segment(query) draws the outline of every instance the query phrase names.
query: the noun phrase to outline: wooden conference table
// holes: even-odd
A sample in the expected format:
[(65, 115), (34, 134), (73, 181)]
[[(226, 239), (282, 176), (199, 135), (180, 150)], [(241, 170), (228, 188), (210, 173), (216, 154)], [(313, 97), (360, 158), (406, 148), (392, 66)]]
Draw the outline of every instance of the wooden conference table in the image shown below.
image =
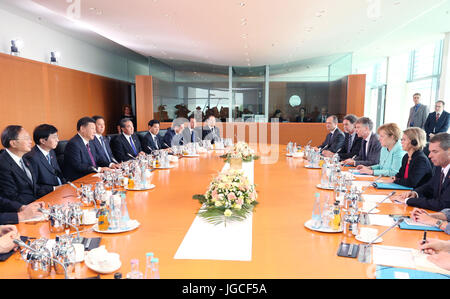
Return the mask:
[[(311, 231), (304, 227), (304, 223), (311, 218), (315, 192), (320, 192), (322, 198), (327, 195), (332, 199), (333, 191), (320, 190), (315, 187), (320, 181), (320, 170), (308, 169), (304, 167), (304, 160), (300, 158), (289, 158), (285, 156), (285, 145), (274, 146), (273, 151), (279, 151), (277, 161), (272, 164), (263, 164), (262, 159), (255, 161), (254, 179), (257, 186), (259, 204), (253, 216), (252, 260), (248, 262), (199, 260), (177, 260), (173, 257), (192, 223), (200, 206), (199, 202), (192, 199), (192, 194), (203, 194), (212, 178), (222, 169), (224, 162), (219, 156), (224, 152), (211, 151), (196, 158), (181, 158), (175, 168), (168, 170), (156, 170), (152, 183), (156, 185), (154, 189), (147, 191), (127, 192), (127, 202), (130, 218), (138, 220), (142, 225), (134, 231), (114, 235), (91, 232), (82, 233), (83, 237), (102, 237), (101, 245), (105, 245), (108, 252), (118, 252), (123, 266), (116, 272), (120, 272), (125, 276), (130, 270), (130, 260), (137, 258), (140, 262), (140, 271), (145, 272), (145, 254), (152, 251), (160, 260), (160, 278), (225, 278), (229, 279), (312, 278), (371, 278), (373, 274), (373, 265), (360, 263), (355, 259), (337, 257), (337, 250), (340, 243), (345, 237), (341, 234), (328, 234)], [(398, 246), (416, 248), (423, 235), (423, 231), (402, 230), (396, 228), (383, 237), (382, 245)], [(28, 278), (26, 263), (15, 253), (9, 260), (0, 263), (0, 278)], [(18, 229), (22, 236), (55, 238), (55, 234), (49, 233), (48, 222), (34, 224), (19, 224)], [(65, 186), (40, 199), (47, 203), (58, 204), (77, 199), (67, 196), (76, 194), (71, 186)], [(397, 214), (408, 215), (412, 209), (404, 205), (392, 204), (381, 204), (379, 214)], [(86, 267), (83, 262), (76, 265), (75, 277), (80, 278), (98, 275)], [(428, 238), (449, 239), (443, 232), (429, 232)], [(88, 175), (74, 183), (93, 183), (99, 179)], [(378, 191), (371, 187), (368, 192), (374, 194), (388, 194), (390, 191)], [(360, 244), (353, 237), (344, 241)], [(52, 272), (51, 278), (64, 278)], [(113, 274), (100, 276), (104, 278), (112, 278)], [(381, 233), (386, 227), (377, 227)]]

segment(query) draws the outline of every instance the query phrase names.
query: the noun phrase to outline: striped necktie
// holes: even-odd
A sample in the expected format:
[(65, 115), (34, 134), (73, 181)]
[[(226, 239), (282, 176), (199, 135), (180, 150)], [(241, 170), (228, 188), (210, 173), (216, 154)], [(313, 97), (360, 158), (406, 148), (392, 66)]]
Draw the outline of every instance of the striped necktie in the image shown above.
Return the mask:
[[(54, 168), (51, 162), (51, 155), (49, 154), (46, 156), (49, 163), (52, 167), (54, 170)], [(57, 179), (58, 183), (58, 185), (61, 185), (62, 183), (60, 179), (56, 174), (56, 170), (55, 172), (55, 175)]]

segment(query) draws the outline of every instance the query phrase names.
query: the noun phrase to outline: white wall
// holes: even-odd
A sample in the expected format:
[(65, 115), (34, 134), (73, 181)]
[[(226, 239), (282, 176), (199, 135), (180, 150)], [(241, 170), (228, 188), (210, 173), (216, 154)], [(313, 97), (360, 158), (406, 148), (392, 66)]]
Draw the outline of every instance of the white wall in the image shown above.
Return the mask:
[(9, 54), (10, 50), (10, 40), (18, 38), (24, 40), (24, 47), (21, 53), (21, 57), (43, 62), (49, 62), (51, 51), (57, 51), (61, 53), (60, 66), (126, 81), (134, 82), (135, 75), (149, 75), (148, 60), (146, 57), (139, 55), (118, 55), (104, 49), (62, 33), (61, 32), (0, 8), (0, 52)]

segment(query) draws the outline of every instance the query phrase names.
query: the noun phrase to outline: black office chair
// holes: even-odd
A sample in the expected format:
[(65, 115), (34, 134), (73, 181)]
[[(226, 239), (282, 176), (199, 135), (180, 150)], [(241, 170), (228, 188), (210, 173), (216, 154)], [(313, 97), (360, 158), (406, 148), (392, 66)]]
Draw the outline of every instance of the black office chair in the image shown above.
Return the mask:
[(58, 146), (56, 147), (55, 152), (57, 159), (57, 161), (61, 169), (63, 169), (63, 165), (65, 148), (67, 146), (68, 142), (68, 140), (62, 140), (58, 142)]

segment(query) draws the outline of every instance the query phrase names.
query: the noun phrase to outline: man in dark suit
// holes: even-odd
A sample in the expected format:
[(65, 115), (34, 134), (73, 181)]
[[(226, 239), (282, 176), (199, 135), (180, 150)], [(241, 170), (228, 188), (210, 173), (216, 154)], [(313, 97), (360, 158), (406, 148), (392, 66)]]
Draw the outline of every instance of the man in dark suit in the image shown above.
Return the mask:
[(142, 142), (142, 148), (145, 153), (150, 154), (151, 154), (152, 151), (159, 150), (163, 149), (163, 138), (159, 135), (160, 127), (160, 123), (158, 120), (154, 119), (149, 121), (148, 126), (148, 131), (144, 136)]
[(57, 146), (59, 141), (58, 138), (57, 130), (53, 125), (43, 124), (35, 128), (33, 135), (33, 139), (36, 145), (30, 152), (24, 156), (29, 159), (37, 176), (36, 177), (37, 183), (42, 186), (43, 189), (46, 194), (51, 192), (60, 186), (65, 183), (65, 179), (59, 166), (57, 160), (54, 150)]
[(111, 149), (110, 144), (110, 139), (106, 136), (104, 136), (105, 128), (105, 121), (103, 117), (97, 115), (92, 117), (92, 118), (95, 122), (96, 129), (95, 138), (93, 139), (93, 143), (98, 154), (102, 156), (102, 160), (108, 161), (108, 163), (117, 163), (117, 161), (114, 156)]
[(145, 154), (142, 150), (141, 144), (139, 139), (134, 132), (134, 127), (133, 122), (129, 119), (125, 118), (120, 121), (120, 128), (122, 132), (121, 134), (112, 140), (111, 145), (112, 152), (114, 156), (118, 162), (122, 162), (127, 161), (133, 159), (132, 157), (136, 157), (141, 154)]
[(440, 100), (435, 103), (435, 112), (429, 114), (424, 127), (426, 133), (427, 141), (436, 134), (440, 133), (444, 133), (448, 131), (450, 123), (450, 114), (444, 110), (445, 102)]
[(316, 122), (322, 123), (326, 123), (327, 117), (328, 119), (328, 114), (327, 109), (326, 107), (322, 107), (321, 110), (320, 114), (317, 117)]
[(220, 135), (220, 130), (219, 128), (215, 126), (216, 122), (214, 115), (210, 115), (207, 119), (206, 122), (206, 126), (203, 127), (202, 138), (204, 140), (211, 140), (211, 144), (215, 144), (215, 141), (220, 141), (221, 136)]
[[(358, 155), (361, 147), (362, 138), (357, 136), (355, 124), (358, 118), (354, 114), (350, 114), (345, 116), (343, 121), (343, 125), (345, 136), (344, 144), (341, 150), (338, 154), (341, 161), (351, 158)], [(333, 153), (325, 149), (322, 153), (325, 157), (329, 157), (333, 156)]]
[(321, 149), (326, 150), (330, 153), (335, 153), (341, 149), (344, 144), (345, 136), (343, 132), (337, 127), (338, 121), (337, 117), (333, 115), (329, 117), (328, 117), (326, 121), (326, 127), (329, 132), (330, 132), (326, 137), (325, 141), (319, 146)]
[(189, 124), (184, 129), (182, 133), (183, 135), (183, 140), (185, 140), (187, 144), (188, 143), (194, 143), (202, 140), (202, 129), (201, 127), (197, 127), (197, 122), (193, 114), (189, 117)]
[(163, 143), (163, 148), (165, 149), (170, 148), (173, 146), (177, 146), (182, 145), (186, 143), (184, 139), (182, 134), (184, 127), (184, 120), (180, 118), (173, 120), (172, 127), (167, 130), (165, 136), (164, 134)]
[(70, 181), (76, 180), (88, 174), (95, 172), (103, 172), (108, 166), (112, 167), (113, 165), (102, 159), (102, 156), (98, 154), (93, 143), (93, 139), (95, 138), (95, 121), (89, 117), (82, 117), (77, 123), (77, 129), (78, 133), (70, 140), (66, 146), (64, 154), (63, 171), (65, 178)]
[(35, 202), (27, 205), (23, 205), (19, 202), (10, 200), (0, 196), (0, 225), (13, 224), (17, 224), (22, 221), (32, 219), (40, 216), (43, 214), (37, 209), (43, 208), (45, 203), (41, 202)]
[(378, 135), (372, 132), (373, 128), (373, 122), (367, 117), (362, 117), (357, 120), (355, 124), (357, 135), (362, 138), (362, 145), (357, 157), (354, 159), (346, 159), (343, 164), (356, 166), (360, 165), (369, 166), (379, 164), (381, 149), (381, 144)]
[(396, 202), (405, 203), (410, 206), (436, 211), (440, 211), (444, 209), (450, 208), (450, 138), (450, 134), (446, 133), (439, 133), (431, 138), (429, 147), (430, 151), (429, 157), (436, 168), (433, 176), (426, 184), (414, 189), (414, 191), (404, 193), (393, 198)]
[(5, 149), (0, 155), (0, 196), (10, 200), (18, 202), (22, 205), (27, 205), (33, 202), (47, 193), (47, 189), (37, 184), (37, 176), (29, 160), (23, 156), (31, 150), (32, 141), (30, 136), (26, 130), (22, 127), (13, 125), (6, 128), (2, 133), (1, 140)]

